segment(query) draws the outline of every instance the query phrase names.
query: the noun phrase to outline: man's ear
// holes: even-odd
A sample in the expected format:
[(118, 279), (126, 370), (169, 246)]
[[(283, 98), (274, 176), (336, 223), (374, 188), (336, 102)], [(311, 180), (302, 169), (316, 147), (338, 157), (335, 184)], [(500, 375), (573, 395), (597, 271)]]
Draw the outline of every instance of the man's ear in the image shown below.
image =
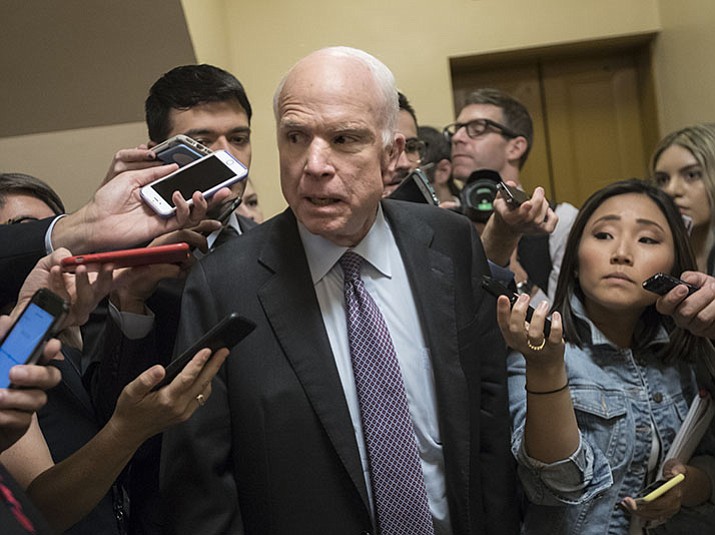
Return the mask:
[(510, 162), (519, 160), (523, 155), (526, 151), (528, 147), (528, 143), (525, 137), (521, 136), (518, 136), (510, 140), (507, 150), (507, 158)]
[(396, 133), (392, 145), (385, 149), (384, 163), (383, 168), (383, 173), (387, 172), (391, 174), (395, 172), (395, 169), (400, 156), (404, 150), (405, 144), (405, 139), (404, 135), (400, 133)]

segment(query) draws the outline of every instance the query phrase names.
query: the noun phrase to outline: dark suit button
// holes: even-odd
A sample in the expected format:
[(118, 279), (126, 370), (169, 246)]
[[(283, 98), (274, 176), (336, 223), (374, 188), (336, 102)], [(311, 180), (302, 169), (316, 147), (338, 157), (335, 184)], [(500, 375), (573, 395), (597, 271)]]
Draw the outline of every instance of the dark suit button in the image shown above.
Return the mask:
[(657, 403), (661, 403), (663, 400), (663, 394), (659, 392), (657, 392), (653, 394), (653, 400)]

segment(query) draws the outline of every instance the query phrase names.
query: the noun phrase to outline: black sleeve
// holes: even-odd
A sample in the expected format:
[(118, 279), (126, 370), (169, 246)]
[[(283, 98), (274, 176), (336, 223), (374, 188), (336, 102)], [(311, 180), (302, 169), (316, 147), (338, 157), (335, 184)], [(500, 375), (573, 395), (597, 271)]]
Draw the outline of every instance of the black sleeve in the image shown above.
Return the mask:
[(45, 235), (54, 217), (39, 221), (12, 225), (0, 225), (0, 279), (2, 283), (0, 287), (0, 307), (16, 301), (20, 289), (26, 277), (38, 261), (47, 254), (45, 246)]

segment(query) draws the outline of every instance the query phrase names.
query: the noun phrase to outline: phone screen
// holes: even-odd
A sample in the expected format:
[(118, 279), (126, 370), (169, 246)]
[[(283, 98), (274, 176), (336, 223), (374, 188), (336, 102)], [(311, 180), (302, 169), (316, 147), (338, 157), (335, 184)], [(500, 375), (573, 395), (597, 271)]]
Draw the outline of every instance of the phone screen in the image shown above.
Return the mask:
[(152, 187), (171, 207), (175, 206), (171, 198), (173, 192), (178, 190), (184, 199), (190, 199), (193, 193), (198, 190), (203, 192), (209, 190), (216, 185), (229, 179), (236, 175), (236, 172), (223, 163), (219, 158), (214, 156), (205, 158), (200, 162), (192, 166), (184, 168), (169, 179), (155, 183)]
[(43, 309), (34, 303), (30, 303), (18, 320), (13, 326), (0, 347), (0, 388), (8, 388), (10, 384), (9, 371), (14, 365), (26, 363), (37, 347), (44, 339), (55, 318), (51, 313)]

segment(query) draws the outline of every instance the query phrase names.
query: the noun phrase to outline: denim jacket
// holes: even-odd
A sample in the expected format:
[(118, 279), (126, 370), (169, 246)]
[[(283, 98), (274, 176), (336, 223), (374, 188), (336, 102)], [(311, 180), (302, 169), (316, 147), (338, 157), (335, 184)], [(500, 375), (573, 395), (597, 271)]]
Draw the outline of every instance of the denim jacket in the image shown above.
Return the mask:
[(691, 366), (682, 362), (665, 364), (653, 356), (656, 348), (669, 340), (665, 328), (661, 328), (657, 337), (635, 355), (632, 350), (616, 348), (586, 317), (583, 305), (574, 297), (572, 304), (575, 314), (584, 321), (584, 348), (566, 344), (565, 359), (571, 395), (580, 431), (579, 448), (567, 459), (547, 465), (529, 457), (525, 451), (523, 440), (526, 411), (525, 362), (522, 354), (512, 353), (508, 359), (510, 407), (513, 428), (512, 449), (519, 466), (519, 475), (529, 501), (522, 531), (529, 534), (628, 534), (631, 515), (614, 506), (626, 496), (634, 496), (645, 484), (655, 429), (661, 446), (658, 462), (662, 462), (680, 426), (697, 391), (694, 374)]

